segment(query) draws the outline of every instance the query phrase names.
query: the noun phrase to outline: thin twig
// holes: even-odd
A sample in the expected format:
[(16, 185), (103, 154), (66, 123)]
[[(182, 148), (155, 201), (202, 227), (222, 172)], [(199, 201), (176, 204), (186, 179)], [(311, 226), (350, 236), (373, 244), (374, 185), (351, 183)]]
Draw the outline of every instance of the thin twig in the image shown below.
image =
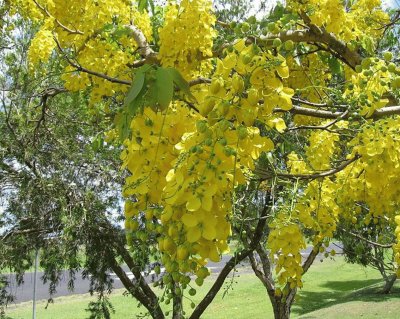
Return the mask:
[(362, 156), (357, 154), (352, 158), (345, 161), (340, 165), (338, 167), (328, 170), (316, 173), (306, 174), (298, 174), (278, 173), (265, 170), (261, 168), (257, 168), (255, 172), (260, 178), (260, 180), (267, 180), (272, 178), (276, 176), (276, 177), (294, 180), (311, 180), (328, 177), (336, 174), (341, 171), (349, 165), (359, 159)]
[(45, 7), (40, 5), (36, 0), (33, 0), (33, 1), (39, 9), (43, 11), (47, 16), (55, 19), (55, 21), (57, 24), (59, 26), (66, 31), (72, 34), (78, 34), (82, 35), (85, 34), (81, 31), (77, 30), (73, 30), (69, 28), (62, 24), (59, 20), (54, 18), (50, 13)]
[(78, 71), (86, 73), (106, 80), (113, 83), (117, 83), (126, 85), (130, 85), (133, 83), (130, 81), (124, 80), (113, 77), (111, 77), (105, 74), (87, 69), (87, 68), (83, 67), (77, 63), (71, 60), (68, 56), (64, 51), (56, 37), (54, 37), (54, 41), (55, 41), (59, 50), (69, 64), (75, 68), (77, 72)]

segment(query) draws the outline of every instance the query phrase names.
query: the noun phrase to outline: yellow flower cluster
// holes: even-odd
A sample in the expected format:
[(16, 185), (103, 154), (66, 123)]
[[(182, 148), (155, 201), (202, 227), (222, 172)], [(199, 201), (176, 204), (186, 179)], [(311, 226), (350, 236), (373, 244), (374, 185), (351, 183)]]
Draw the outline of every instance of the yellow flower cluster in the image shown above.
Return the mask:
[(291, 174), (305, 174), (310, 172), (310, 168), (309, 167), (303, 159), (298, 156), (295, 152), (291, 152), (287, 157), (287, 161), (286, 163), (288, 170)]
[(333, 33), (346, 42), (352, 40), (361, 41), (368, 37), (378, 38), (382, 32), (380, 23), (384, 21), (389, 21), (389, 16), (381, 9), (381, 0), (360, 0), (356, 1), (346, 9), (342, 1), (338, 0), (309, 0), (303, 1), (295, 0), (291, 0), (286, 3), (295, 12), (305, 11), (309, 16), (312, 23), (318, 26), (323, 27), (329, 32)]
[(351, 86), (351, 89), (347, 89), (344, 93), (343, 96), (347, 101), (357, 103), (359, 106), (359, 113), (363, 116), (370, 117), (374, 112), (374, 111), (383, 107), (388, 103), (388, 99), (384, 97), (384, 94), (390, 91), (389, 85), (394, 75), (393, 73), (389, 72), (388, 67), (390, 62), (377, 59), (367, 58), (363, 60), (361, 65), (356, 68), (359, 68), (359, 73), (353, 72), (352, 70), (346, 69), (346, 75)]
[[(10, 12), (12, 15), (17, 13), (24, 17), (29, 17), (32, 21), (37, 22), (43, 18), (43, 12), (36, 6), (32, 0), (12, 0), (14, 1), (10, 1)], [(41, 1), (45, 6), (50, 0), (43, 0), (45, 1)]]
[[(145, 228), (158, 232), (159, 249), (163, 254), (162, 259), (167, 271), (184, 280), (184, 273), (196, 272), (200, 285), (205, 271), (199, 271), (205, 264), (207, 259), (218, 261), (222, 252), (228, 250), (227, 239), (231, 232), (229, 220), (234, 186), (246, 183), (245, 175), (249, 169), (254, 169), (254, 162), (262, 151), (270, 151), (274, 146), (268, 138), (262, 138), (258, 129), (241, 127), (237, 129), (225, 120), (210, 124), (204, 117), (189, 110), (184, 106), (173, 105), (167, 110), (167, 114), (155, 113), (147, 107), (144, 113), (135, 117), (131, 123), (132, 137), (125, 142), (126, 147), (121, 157), (131, 174), (126, 180), (124, 191), (125, 196), (135, 195), (136, 202), (129, 201), (125, 211), (127, 230), (135, 231), (138, 227), (138, 216), (144, 213), (148, 224), (154, 224)], [(181, 273), (181, 278), (175, 274)]]
[(332, 238), (336, 227), (337, 220), (340, 210), (336, 202), (337, 190), (338, 185), (327, 178), (322, 181), (313, 181), (308, 184), (303, 197), (300, 198), (295, 208), (295, 211), (299, 221), (306, 227), (315, 231), (314, 240), (313, 244), (316, 245), (321, 242), (325, 238)]
[(187, 79), (200, 74), (209, 68), (209, 62), (204, 62), (205, 59), (212, 57), (213, 38), (217, 35), (213, 27), (216, 19), (212, 12), (212, 1), (208, 0), (183, 0), (178, 4), (174, 1), (170, 1), (166, 10), (165, 21), (163, 27), (159, 30), (160, 42), (159, 56), (163, 66), (177, 68)]
[[(137, 44), (129, 31), (129, 26), (131, 22), (142, 31), (148, 41), (152, 41), (152, 29), (149, 15), (145, 12), (141, 13), (135, 8), (136, 4), (121, 0), (112, 1), (106, 0), (97, 0), (69, 1), (67, 10), (64, 1), (58, 0), (43, 0), (38, 2), (42, 9), (37, 6), (32, 0), (18, 0), (15, 6), (21, 14), (42, 24), (41, 28), (33, 40), (29, 52), (29, 58), (32, 69), (38, 63), (47, 61), (52, 51), (57, 46), (52, 36), (56, 37), (64, 51), (75, 55), (74, 59), (79, 65), (92, 71), (125, 80), (130, 80), (132, 72), (127, 65), (138, 59)], [(127, 87), (112, 83), (104, 79), (88, 75), (82, 72), (77, 72), (68, 64), (62, 77), (68, 90), (75, 91), (84, 89), (88, 87), (91, 89), (91, 103), (100, 102), (104, 96), (113, 96), (118, 92), (126, 93)]]
[(353, 157), (357, 154), (362, 157), (338, 174), (338, 184), (343, 184), (343, 190), (340, 197), (343, 201), (349, 200), (355, 202), (365, 202), (369, 207), (372, 215), (378, 217), (384, 214), (394, 213), (398, 208), (397, 202), (400, 194), (400, 190), (398, 182), (398, 177), (400, 173), (400, 167), (399, 163), (400, 157), (400, 141), (398, 137), (400, 132), (400, 120), (397, 116), (394, 118), (381, 120), (366, 124), (363, 129), (349, 145), (353, 147), (352, 154), (348, 157)]
[[(290, 110), (293, 91), (283, 86), (281, 78), (287, 78), (289, 74), (284, 58), (280, 56), (274, 56), (268, 52), (256, 52), (257, 48), (252, 45), (247, 46), (240, 40), (222, 60), (217, 60), (217, 65), (210, 84), (199, 85), (193, 92), (198, 102), (199, 113), (190, 110), (185, 106), (176, 102), (170, 105), (165, 114), (155, 113), (147, 107), (143, 114), (135, 116), (131, 124), (132, 136), (125, 143), (125, 149), (121, 157), (131, 174), (126, 180), (124, 196), (135, 196), (136, 202), (130, 201), (125, 213), (127, 218), (127, 229), (134, 231), (138, 228), (140, 216), (146, 215), (146, 227), (157, 232), (159, 249), (164, 254), (162, 258), (167, 270), (176, 278), (186, 280), (185, 273), (189, 272), (196, 273), (200, 285), (206, 273), (202, 270), (207, 260), (218, 261), (221, 253), (227, 249), (227, 239), (231, 233), (229, 221), (232, 209), (232, 200), (234, 188), (247, 182), (246, 176), (254, 169), (254, 161), (258, 159), (261, 153), (270, 151), (275, 147), (269, 138), (261, 137), (259, 129), (253, 126), (256, 119), (268, 123), (271, 119), (272, 108), (276, 106)], [(282, 128), (282, 123), (273, 120), (276, 128)]]
[[(285, 84), (290, 87), (296, 90), (298, 95), (303, 99), (311, 102), (320, 103), (321, 101), (321, 97), (325, 96), (324, 88), (326, 91), (326, 89), (332, 76), (328, 66), (323, 62), (317, 53), (313, 53), (298, 57), (296, 59), (292, 56), (287, 56), (287, 64), (290, 69), (290, 76), (286, 79)], [(296, 115), (294, 119), (296, 124), (301, 125), (305, 125), (318, 124), (321, 120), (301, 115)]]
[(32, 71), (40, 62), (47, 62), (51, 55), (56, 45), (53, 39), (53, 33), (49, 29), (49, 23), (44, 24), (37, 33), (35, 37), (32, 41), (29, 48), (28, 54), (28, 58), (30, 65)]
[[(308, 162), (313, 171), (320, 170), (326, 170), (331, 168), (331, 161), (332, 157), (335, 153), (337, 145), (336, 143), (339, 141), (339, 135), (330, 132), (325, 130), (317, 130), (310, 133), (308, 140), (309, 144), (306, 148), (306, 154)], [(323, 125), (330, 122), (329, 121), (321, 123)]]
[[(271, 231), (268, 238), (268, 247), (271, 251), (271, 259), (275, 260), (276, 268), (275, 270), (278, 277), (278, 283), (280, 287), (284, 287), (288, 284), (291, 288), (298, 287), (302, 287), (302, 278), (303, 272), (302, 265), (301, 250), (306, 247), (304, 229), (306, 229), (309, 237), (311, 233), (314, 247), (319, 247), (324, 240), (332, 238), (335, 231), (340, 210), (335, 200), (337, 189), (337, 185), (328, 179), (321, 181), (314, 181), (308, 184), (303, 193), (297, 200), (293, 208), (286, 212), (285, 209), (278, 214), (270, 225)], [(321, 253), (324, 248), (320, 248)], [(280, 292), (281, 288), (276, 291)]]
[(211, 84), (201, 92), (199, 100), (200, 103), (199, 108), (201, 114), (207, 117), (210, 122), (223, 118), (229, 121), (248, 126), (253, 126), (256, 119), (261, 121), (275, 128), (280, 124), (279, 129), (286, 126), (282, 123), (277, 123), (272, 115), (273, 108), (278, 107), (285, 110), (292, 109), (292, 103), (291, 98), (295, 92), (283, 84), (281, 79), (289, 77), (289, 70), (283, 57), (279, 55), (274, 57), (270, 52), (259, 52), (260, 49), (254, 45), (246, 45), (244, 40), (240, 40), (233, 47), (232, 52), (227, 52), (225, 58), (217, 60), (216, 69), (212, 77)]
[(280, 286), (285, 286), (288, 282), (291, 288), (302, 287), (302, 283), (301, 278), (303, 273), (303, 269), (301, 265), (302, 259), (300, 251), (306, 247), (306, 245), (299, 225), (290, 222), (286, 214), (280, 213), (270, 225), (271, 230), (268, 239), (267, 247), (270, 249), (270, 259), (275, 261), (276, 266), (275, 271), (278, 276), (278, 282)]

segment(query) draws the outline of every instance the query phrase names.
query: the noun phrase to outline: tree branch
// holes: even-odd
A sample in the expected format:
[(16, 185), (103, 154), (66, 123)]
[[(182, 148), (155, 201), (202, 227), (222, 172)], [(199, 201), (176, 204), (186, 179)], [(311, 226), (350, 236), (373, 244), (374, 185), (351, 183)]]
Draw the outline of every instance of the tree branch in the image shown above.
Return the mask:
[(44, 12), (47, 16), (54, 19), (58, 26), (62, 27), (61, 28), (69, 33), (74, 34), (78, 34), (82, 35), (85, 34), (81, 31), (77, 30), (73, 30), (69, 28), (64, 25), (57, 19), (55, 19), (45, 7), (40, 5), (36, 0), (33, 0), (33, 1), (40, 10)]
[(302, 266), (303, 270), (303, 274), (305, 274), (309, 269), (313, 263), (315, 259), (319, 252), (319, 249), (320, 245), (318, 245), (314, 247), (314, 248), (307, 257), (307, 258), (304, 262)]
[(368, 243), (374, 246), (382, 248), (393, 248), (393, 245), (395, 245), (395, 243), (389, 244), (382, 244), (375, 242), (372, 241), (365, 238), (360, 235), (344, 229), (342, 228), (340, 228), (340, 230), (352, 236)]
[(188, 82), (189, 86), (193, 86), (201, 84), (203, 84), (207, 83), (207, 84), (211, 83), (211, 80), (207, 78), (200, 77), (195, 79), (194, 79)]
[(132, 23), (130, 25), (126, 26), (126, 27), (132, 31), (132, 35), (134, 39), (138, 46), (138, 51), (141, 56), (146, 60), (146, 63), (154, 63), (158, 64), (159, 62), (157, 57), (157, 53), (151, 48), (143, 32)]
[(255, 172), (260, 178), (260, 180), (266, 180), (270, 179), (274, 177), (278, 177), (283, 178), (295, 180), (311, 180), (328, 177), (334, 175), (342, 170), (352, 163), (361, 158), (361, 155), (356, 154), (353, 158), (342, 162), (342, 164), (335, 168), (329, 170), (308, 174), (299, 174), (277, 173), (273, 172), (260, 168), (256, 168)]
[[(257, 42), (261, 41), (267, 43), (272, 43), (273, 39), (279, 38), (283, 42), (290, 40), (294, 42), (318, 43), (322, 43), (332, 50), (337, 53), (341, 60), (347, 64), (354, 69), (356, 65), (360, 64), (362, 59), (360, 55), (355, 51), (350, 50), (345, 43), (336, 38), (332, 33), (328, 33), (326, 30), (319, 28), (311, 23), (308, 17), (306, 15), (302, 16), (309, 28), (310, 29), (296, 30), (290, 30), (281, 32), (277, 34), (268, 34), (258, 39), (257, 38)], [(256, 40), (255, 38), (251, 39), (250, 37), (249, 42), (255, 42)]]
[[(334, 112), (323, 110), (314, 109), (293, 105), (292, 109), (288, 111), (284, 110), (280, 108), (276, 108), (272, 111), (275, 113), (280, 113), (289, 112), (294, 115), (303, 115), (317, 118), (328, 119), (335, 119), (341, 117), (342, 119), (346, 119), (354, 114), (352, 113), (347, 113), (344, 117), (343, 114), (345, 112)], [(396, 106), (392, 106), (384, 107), (375, 111), (368, 119), (372, 119), (376, 120), (387, 116), (394, 115), (400, 115), (400, 105)]]
[(163, 319), (164, 317), (163, 313), (161, 309), (158, 304), (154, 305), (150, 299), (141, 291), (139, 287), (134, 284), (115, 260), (114, 258), (110, 257), (111, 268), (121, 281), (125, 288), (148, 310), (154, 319)]
[(77, 72), (78, 71), (86, 73), (106, 80), (113, 83), (117, 83), (127, 85), (131, 85), (132, 83), (131, 81), (123, 80), (117, 78), (111, 77), (105, 74), (90, 70), (86, 68), (71, 60), (68, 56), (64, 51), (56, 37), (54, 37), (54, 41), (55, 41), (60, 52), (64, 57), (69, 64), (75, 68)]
[(324, 125), (316, 126), (311, 126), (303, 125), (294, 127), (287, 129), (290, 131), (302, 129), (315, 129), (324, 130), (328, 131), (332, 133), (336, 133), (328, 128), (332, 126), (335, 124), (339, 121), (343, 119), (349, 114), (349, 110), (345, 110), (340, 116), (328, 123)]
[(153, 304), (158, 304), (158, 299), (154, 292), (153, 291), (149, 286), (142, 275), (140, 271), (140, 269), (129, 254), (127, 250), (123, 246), (119, 245), (117, 245), (116, 249), (123, 259), (124, 261), (132, 272), (141, 288), (147, 297), (151, 300)]

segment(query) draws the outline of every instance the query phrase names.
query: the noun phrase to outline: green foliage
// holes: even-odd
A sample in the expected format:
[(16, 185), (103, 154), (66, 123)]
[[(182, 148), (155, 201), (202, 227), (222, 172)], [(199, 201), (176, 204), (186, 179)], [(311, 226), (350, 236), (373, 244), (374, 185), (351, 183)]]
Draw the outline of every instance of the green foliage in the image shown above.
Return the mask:
[(134, 80), (128, 92), (124, 101), (124, 108), (121, 114), (117, 115), (116, 124), (119, 129), (120, 141), (124, 141), (129, 135), (130, 128), (129, 124), (134, 116), (138, 113), (142, 113), (145, 107), (149, 106), (155, 111), (164, 111), (169, 105), (173, 99), (176, 90), (180, 90), (184, 94), (193, 101), (194, 97), (190, 92), (190, 88), (188, 83), (176, 69), (150, 65), (146, 64), (136, 70)]
[[(69, 271), (68, 287), (73, 290), (76, 272), (83, 271), (84, 276), (90, 280), (90, 292), (100, 296), (97, 302), (88, 306), (93, 318), (108, 318), (112, 310), (106, 296), (112, 288), (112, 280), (107, 274), (114, 263), (120, 263), (122, 252), (129, 255), (125, 248), (125, 235), (119, 224), (123, 218), (120, 212), (119, 193), (122, 177), (119, 172), (117, 161), (119, 150), (104, 142), (104, 134), (111, 126), (110, 120), (103, 112), (86, 106), (85, 93), (67, 93), (62, 87), (58, 75), (46, 78), (31, 75), (20, 61), (26, 59), (27, 38), (14, 39), (14, 51), (0, 51), (0, 87), (9, 90), (0, 99), (0, 202), (3, 210), (0, 214), (0, 270), (16, 274), (17, 285), (22, 282), (25, 272), (31, 270), (35, 250), (40, 250), (40, 267), (44, 270), (43, 281), (48, 283), (50, 296), (55, 292), (64, 269)], [(6, 278), (0, 277), (0, 308), (2, 312), (12, 299)], [(56, 60), (48, 64), (57, 75), (59, 64)]]

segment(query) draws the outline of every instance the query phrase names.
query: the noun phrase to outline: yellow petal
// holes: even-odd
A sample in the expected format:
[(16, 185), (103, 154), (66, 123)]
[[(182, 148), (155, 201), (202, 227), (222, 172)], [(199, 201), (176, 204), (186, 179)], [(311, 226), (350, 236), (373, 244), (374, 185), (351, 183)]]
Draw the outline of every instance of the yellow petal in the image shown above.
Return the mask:
[(187, 239), (188, 242), (191, 243), (197, 242), (201, 237), (201, 232), (200, 228), (196, 226), (189, 229), (188, 230), (186, 235)]
[(201, 200), (195, 195), (194, 195), (187, 201), (186, 205), (186, 209), (189, 211), (193, 212), (198, 210), (201, 206)]
[(292, 103), (291, 98), (293, 94), (287, 94), (291, 91), (285, 90), (289, 88), (285, 88), (280, 92), (279, 97), (279, 107), (283, 109), (284, 110), (290, 110), (292, 107)]
[(216, 230), (214, 226), (214, 225), (206, 223), (203, 226), (203, 230), (202, 234), (203, 238), (208, 239), (206, 240), (211, 240), (215, 239), (216, 235)]
[(181, 219), (185, 226), (187, 226), (189, 228), (194, 227), (198, 224), (198, 220), (196, 216), (193, 214), (184, 214)]
[(289, 76), (289, 68), (286, 66), (278, 66), (276, 70), (280, 77), (283, 78), (288, 78)]
[(203, 196), (202, 201), (202, 208), (207, 211), (211, 211), (213, 204), (212, 197), (210, 196)]
[(281, 133), (285, 131), (286, 127), (285, 121), (281, 118), (276, 118), (271, 121), (272, 126), (276, 128), (277, 131)]
[(175, 174), (175, 171), (176, 170), (173, 169), (169, 170), (169, 171), (166, 176), (166, 180), (167, 182), (171, 182), (174, 178)]
[(220, 260), (220, 256), (217, 248), (213, 243), (209, 248), (209, 259), (214, 262), (219, 262)]
[(278, 78), (274, 77), (269, 77), (264, 79), (264, 84), (268, 87), (272, 88), (273, 89), (282, 89), (283, 86), (281, 81)]

